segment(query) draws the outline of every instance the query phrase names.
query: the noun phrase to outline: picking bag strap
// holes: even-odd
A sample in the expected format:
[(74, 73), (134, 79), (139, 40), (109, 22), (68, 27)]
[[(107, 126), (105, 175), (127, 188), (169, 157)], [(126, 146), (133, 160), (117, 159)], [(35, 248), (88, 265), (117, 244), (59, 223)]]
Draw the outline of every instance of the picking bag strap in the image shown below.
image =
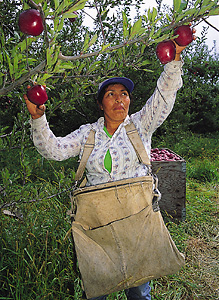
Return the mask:
[[(131, 123), (125, 126), (126, 132), (130, 140), (139, 159), (139, 161), (148, 166), (150, 171), (150, 169), (151, 163), (142, 141), (134, 124), (131, 121)], [(86, 144), (85, 143), (83, 154), (76, 173), (75, 178), (76, 181), (80, 180), (82, 177), (89, 157), (94, 147), (95, 143), (95, 131), (92, 129), (89, 134)]]
[(139, 159), (139, 161), (145, 165), (149, 166), (151, 165), (150, 160), (146, 151), (143, 143), (133, 122), (131, 122), (131, 123), (125, 126), (126, 132), (132, 144)]
[(75, 176), (75, 180), (77, 181), (81, 179), (83, 175), (87, 162), (88, 159), (94, 147), (95, 143), (95, 131), (92, 129), (90, 132), (84, 147), (83, 153), (81, 159)]

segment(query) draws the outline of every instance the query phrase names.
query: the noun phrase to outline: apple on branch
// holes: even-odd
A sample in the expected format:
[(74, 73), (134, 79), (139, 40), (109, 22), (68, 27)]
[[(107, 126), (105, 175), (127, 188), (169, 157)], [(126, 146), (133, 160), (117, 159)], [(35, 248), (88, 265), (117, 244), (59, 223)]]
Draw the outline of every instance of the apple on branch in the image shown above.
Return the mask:
[(181, 26), (180, 26), (174, 30), (174, 35), (178, 35), (178, 37), (174, 39), (176, 43), (180, 46), (186, 46), (192, 42), (194, 38), (193, 31), (190, 26), (191, 25), (183, 25)]
[(39, 11), (34, 9), (29, 9), (22, 12), (19, 17), (18, 25), (21, 31), (26, 34), (28, 35), (37, 36), (41, 34), (44, 29), (43, 24), (43, 22)]

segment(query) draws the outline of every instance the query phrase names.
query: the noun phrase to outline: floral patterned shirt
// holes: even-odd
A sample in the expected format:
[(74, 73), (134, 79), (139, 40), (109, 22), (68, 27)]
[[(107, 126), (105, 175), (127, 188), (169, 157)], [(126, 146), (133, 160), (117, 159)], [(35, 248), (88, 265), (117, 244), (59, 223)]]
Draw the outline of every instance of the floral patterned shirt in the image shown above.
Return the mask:
[[(111, 138), (104, 132), (104, 118), (100, 117), (95, 123), (83, 125), (78, 129), (64, 137), (56, 137), (50, 129), (45, 114), (37, 119), (31, 121), (33, 142), (38, 150), (44, 158), (60, 161), (77, 156), (81, 157), (87, 138), (91, 129), (95, 129), (95, 145), (86, 165), (87, 175), (87, 185), (93, 185), (129, 178), (144, 176), (148, 174), (148, 167), (140, 163), (133, 147), (126, 133), (125, 126), (132, 121), (135, 125), (143, 142), (147, 152), (150, 158), (151, 142), (151, 138), (153, 133), (164, 121), (172, 110), (175, 100), (177, 90), (182, 86), (182, 61), (174, 61), (164, 65), (164, 70), (158, 80), (156, 89), (151, 97), (147, 101), (141, 110), (127, 117), (120, 125)], [(104, 166), (104, 158), (109, 149), (112, 159), (112, 169), (110, 173)]]

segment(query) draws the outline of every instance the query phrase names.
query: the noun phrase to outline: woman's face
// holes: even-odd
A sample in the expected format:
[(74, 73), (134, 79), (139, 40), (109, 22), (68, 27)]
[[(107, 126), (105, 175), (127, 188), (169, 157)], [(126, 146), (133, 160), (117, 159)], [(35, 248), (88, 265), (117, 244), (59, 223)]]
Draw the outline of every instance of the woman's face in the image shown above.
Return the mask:
[(128, 114), (130, 102), (130, 99), (129, 94), (125, 87), (121, 84), (113, 84), (108, 86), (105, 92), (102, 102), (102, 104), (100, 104), (100, 108), (103, 110), (105, 119), (106, 121), (110, 121), (122, 123), (125, 119)]

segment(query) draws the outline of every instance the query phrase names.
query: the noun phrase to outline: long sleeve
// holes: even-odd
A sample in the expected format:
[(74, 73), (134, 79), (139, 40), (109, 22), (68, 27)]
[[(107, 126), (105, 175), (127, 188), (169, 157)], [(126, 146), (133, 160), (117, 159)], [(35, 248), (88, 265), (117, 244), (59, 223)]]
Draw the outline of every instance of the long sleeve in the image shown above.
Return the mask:
[(32, 129), (32, 137), (34, 144), (41, 155), (48, 159), (56, 160), (60, 161), (79, 155), (83, 141), (84, 137), (89, 131), (90, 127), (89, 124), (82, 126), (77, 130), (64, 137), (56, 137), (50, 129), (45, 114), (43, 116), (37, 119), (30, 121)]
[(136, 124), (138, 128), (141, 128), (143, 134), (153, 133), (164, 121), (171, 112), (175, 102), (177, 92), (182, 85), (182, 61), (174, 61), (165, 65), (164, 70), (157, 81), (157, 85), (153, 94), (147, 101), (143, 108), (138, 112), (132, 115), (131, 117)]

